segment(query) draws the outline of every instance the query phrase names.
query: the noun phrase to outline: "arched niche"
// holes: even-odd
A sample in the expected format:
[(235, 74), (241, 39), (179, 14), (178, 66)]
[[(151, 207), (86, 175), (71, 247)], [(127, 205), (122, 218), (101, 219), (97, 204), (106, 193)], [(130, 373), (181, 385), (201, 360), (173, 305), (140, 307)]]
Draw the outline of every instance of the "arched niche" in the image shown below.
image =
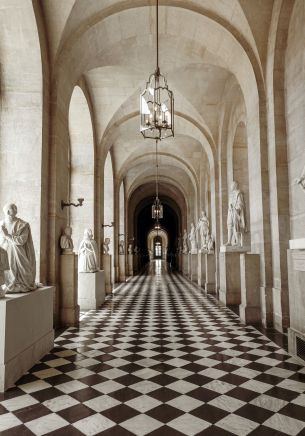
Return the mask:
[(244, 246), (251, 246), (250, 219), (250, 212), (249, 189), (249, 174), (248, 157), (248, 153), (247, 130), (244, 122), (240, 121), (237, 125), (235, 132), (232, 148), (231, 154), (231, 158), (232, 166), (229, 167), (228, 178), (228, 186), (230, 191), (233, 180), (239, 183), (239, 188), (242, 192), (244, 196), (245, 205), (246, 209), (246, 214), (247, 232), (244, 238)]
[(167, 232), (163, 229), (157, 230), (152, 229), (148, 234), (147, 239), (147, 245), (149, 253), (150, 259), (151, 260), (155, 259), (156, 258), (155, 253), (155, 246), (156, 238), (160, 238), (162, 250), (162, 260), (166, 260), (167, 253), (168, 247), (168, 236)]
[(287, 138), (288, 152), (289, 186), (290, 224), (291, 239), (304, 238), (305, 212), (305, 203), (304, 192), (296, 183), (296, 179), (305, 174), (305, 148), (304, 144), (305, 132), (305, 52), (304, 44), (305, 38), (305, 28), (304, 24), (305, 10), (305, 2), (302, 0), (296, 0), (292, 14), (289, 27), (285, 64), (286, 113)]
[(35, 247), (38, 281), (46, 282), (46, 267), (48, 254), (46, 248), (47, 199), (43, 190), (45, 188), (44, 171), (48, 164), (44, 160), (44, 153), (42, 141), (43, 123), (43, 93), (42, 56), (36, 20), (32, 0), (1, 0), (0, 11), (0, 59), (1, 63), (0, 92), (0, 201), (1, 211), (3, 205), (8, 202), (17, 204), (18, 214), (21, 218), (30, 223)]
[(114, 221), (114, 185), (113, 166), (111, 154), (112, 153), (108, 152), (105, 160), (104, 169), (104, 206), (104, 215), (103, 219), (104, 229), (104, 238), (110, 238), (109, 253), (112, 257), (112, 277), (114, 278), (114, 231), (114, 227), (111, 225)]
[(71, 207), (67, 208), (68, 218), (73, 231), (73, 238), (76, 251), (82, 239), (85, 227), (94, 230), (94, 144), (92, 124), (90, 112), (87, 100), (81, 88), (76, 86), (73, 92), (70, 103), (69, 112), (70, 159), (70, 173), (69, 198), (70, 202), (77, 203), (77, 198), (83, 198), (84, 202), (82, 207)]

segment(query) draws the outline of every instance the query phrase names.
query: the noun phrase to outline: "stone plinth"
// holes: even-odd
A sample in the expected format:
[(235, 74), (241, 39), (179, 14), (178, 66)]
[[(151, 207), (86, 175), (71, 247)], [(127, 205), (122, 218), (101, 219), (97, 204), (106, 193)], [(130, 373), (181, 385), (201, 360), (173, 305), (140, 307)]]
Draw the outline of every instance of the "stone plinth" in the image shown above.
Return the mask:
[(289, 246), (290, 250), (304, 250), (305, 248), (305, 238), (299, 238), (301, 239), (297, 239), (291, 240), (289, 242)]
[(103, 257), (103, 265), (105, 281), (105, 290), (106, 294), (111, 294), (112, 292), (113, 287), (112, 274), (112, 256), (108, 254), (104, 254)]
[[(226, 305), (237, 305), (241, 304), (241, 294), (240, 271), (240, 252), (233, 250), (235, 251), (220, 250), (219, 257), (220, 283), (219, 296), (220, 302)], [(226, 248), (231, 248), (229, 247), (223, 247)]]
[(133, 270), (134, 274), (137, 274), (139, 270), (139, 255), (135, 254), (133, 256)]
[(134, 275), (133, 268), (133, 254), (130, 254), (129, 252), (128, 257), (128, 274), (129, 276), (133, 276)]
[(188, 253), (188, 264), (187, 277), (190, 278), (191, 278), (191, 253)]
[(206, 276), (206, 270), (205, 257), (205, 253), (201, 252), (199, 252), (198, 255), (198, 285), (201, 287), (205, 288)]
[(45, 355), (54, 347), (53, 313), (54, 287), (43, 287), (31, 292), (22, 294), (9, 294), (4, 298), (0, 300), (0, 392), (3, 392), (14, 385), (14, 383)]
[(213, 253), (206, 253), (205, 255), (204, 253), (205, 269), (205, 291), (208, 293), (215, 294), (216, 292), (216, 263), (215, 254)]
[(246, 324), (257, 323), (261, 321), (260, 298), (260, 254), (240, 254), (240, 269), (241, 291), (241, 303), (239, 307), (241, 321)]
[(78, 256), (72, 252), (67, 254), (62, 254), (60, 257), (60, 295), (61, 299), (60, 306), (60, 322), (62, 326), (73, 326), (78, 325), (79, 321), (79, 317), (78, 292), (77, 294), (78, 286)]
[(126, 281), (125, 264), (125, 255), (123, 254), (119, 254), (119, 282), (124, 282)]
[(198, 254), (191, 254), (191, 278), (190, 276), (191, 281), (196, 282), (197, 284), (198, 280)]
[(104, 271), (99, 271), (92, 273), (88, 273), (82, 272), (78, 274), (78, 302), (81, 310), (88, 310), (97, 309), (101, 306), (105, 299), (105, 284)]
[(188, 254), (185, 254), (185, 252), (182, 256), (182, 274), (185, 276), (189, 275), (188, 274)]

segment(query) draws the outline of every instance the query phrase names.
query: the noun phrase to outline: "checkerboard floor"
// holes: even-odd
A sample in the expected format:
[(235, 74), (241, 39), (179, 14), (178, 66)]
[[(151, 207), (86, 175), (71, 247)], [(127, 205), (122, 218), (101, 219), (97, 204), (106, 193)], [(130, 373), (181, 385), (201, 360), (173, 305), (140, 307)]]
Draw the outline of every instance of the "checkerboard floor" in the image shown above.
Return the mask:
[(267, 435), (305, 435), (305, 369), (281, 348), (253, 327), (240, 324), (238, 317), (227, 308), (219, 307), (213, 298), (204, 296), (200, 290), (180, 275), (169, 274), (158, 269), (132, 279), (109, 298), (101, 309), (84, 314), (79, 328), (69, 328), (57, 337), (55, 348), (17, 382), (16, 387), (0, 395), (0, 436), (57, 435), (110, 435), (114, 436), (141, 435), (169, 436), (174, 435)]

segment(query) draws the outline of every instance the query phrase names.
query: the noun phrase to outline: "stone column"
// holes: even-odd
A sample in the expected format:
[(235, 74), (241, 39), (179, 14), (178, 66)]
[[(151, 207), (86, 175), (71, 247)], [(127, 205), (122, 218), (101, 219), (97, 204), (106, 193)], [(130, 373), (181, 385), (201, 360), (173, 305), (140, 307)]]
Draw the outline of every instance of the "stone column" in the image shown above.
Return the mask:
[(126, 281), (125, 264), (125, 254), (119, 254), (119, 280), (120, 282), (124, 282)]
[(196, 282), (197, 284), (198, 280), (198, 255), (197, 253), (195, 254), (191, 254), (191, 278), (190, 276), (191, 281)]
[(215, 294), (216, 292), (216, 263), (215, 254), (211, 252), (212, 253), (208, 253), (204, 254), (205, 266), (205, 291), (208, 293)]
[(245, 254), (240, 254), (240, 266), (241, 288), (241, 303), (239, 307), (241, 321), (246, 324), (259, 323), (261, 319), (260, 298), (260, 254), (253, 254), (247, 253)]
[(111, 258), (112, 256), (108, 254), (104, 254), (103, 257), (103, 264), (105, 279), (105, 288), (106, 294), (111, 294), (112, 292), (113, 287), (112, 274), (112, 265)]
[(219, 256), (220, 279), (220, 283), (219, 296), (220, 302), (226, 305), (241, 305), (241, 293), (240, 270), (240, 254), (249, 250), (239, 247), (221, 246)]
[(78, 304), (78, 256), (74, 253), (69, 253), (65, 254), (60, 254), (60, 299), (61, 303), (60, 310), (60, 324), (63, 326), (74, 326), (78, 325), (79, 321), (79, 314), (80, 308)]

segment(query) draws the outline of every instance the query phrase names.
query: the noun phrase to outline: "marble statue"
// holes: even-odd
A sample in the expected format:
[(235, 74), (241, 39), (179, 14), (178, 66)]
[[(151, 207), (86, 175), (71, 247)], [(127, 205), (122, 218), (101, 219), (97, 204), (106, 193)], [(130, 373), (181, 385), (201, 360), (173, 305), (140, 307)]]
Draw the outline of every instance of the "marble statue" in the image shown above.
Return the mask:
[(105, 238), (103, 245), (103, 254), (108, 255), (109, 255), (110, 247), (109, 248), (110, 242), (110, 238)]
[(245, 208), (245, 204), (243, 194), (239, 189), (239, 184), (234, 180), (231, 186), (231, 192), (229, 202), (227, 222), (228, 232), (228, 242), (224, 245), (230, 246), (243, 247), (243, 234), (247, 232), (246, 225)]
[(64, 254), (73, 252), (74, 245), (72, 239), (72, 228), (69, 226), (67, 226), (64, 231), (60, 239), (60, 248), (62, 249), (62, 253)]
[(125, 244), (124, 240), (120, 240), (119, 243), (119, 253), (120, 255), (124, 255), (125, 253)]
[(197, 254), (197, 246), (196, 229), (194, 223), (191, 223), (191, 229), (190, 231), (189, 238), (191, 245), (191, 253), (193, 254)]
[(80, 244), (78, 254), (78, 272), (91, 273), (98, 271), (98, 249), (96, 241), (93, 238), (93, 234), (91, 229), (85, 229), (84, 233), (84, 237)]
[(207, 216), (205, 211), (202, 211), (195, 231), (199, 231), (200, 239), (200, 250), (202, 251), (206, 251), (207, 249), (209, 234), (209, 220)]
[(189, 251), (188, 238), (187, 230), (185, 229), (184, 228), (183, 241), (183, 252), (184, 254), (188, 254)]
[(208, 236), (207, 245), (207, 249), (208, 253), (213, 253), (215, 248), (215, 243), (214, 238), (213, 236), (209, 234)]
[(128, 254), (133, 254), (133, 251), (132, 244), (129, 244), (128, 247)]
[(8, 269), (9, 271), (9, 266), (7, 253), (4, 249), (0, 247), (0, 298), (4, 297), (6, 292), (5, 288), (2, 288), (2, 285), (5, 285), (5, 273)]
[(177, 252), (178, 254), (182, 253), (182, 238), (181, 234), (179, 234), (177, 242)]
[[(17, 217), (17, 208), (15, 204), (6, 204), (3, 209), (5, 217), (1, 224), (0, 247), (6, 251), (8, 264), (4, 265), (5, 269), (5, 283), (2, 288), (6, 293), (13, 293), (28, 292), (36, 289), (38, 285), (35, 283), (36, 271), (36, 263), (34, 247), (30, 227), (28, 223)], [(1, 264), (4, 258), (2, 252)], [(4, 264), (7, 262), (4, 259)]]
[(137, 255), (139, 254), (139, 249), (136, 245), (134, 249), (134, 254)]

